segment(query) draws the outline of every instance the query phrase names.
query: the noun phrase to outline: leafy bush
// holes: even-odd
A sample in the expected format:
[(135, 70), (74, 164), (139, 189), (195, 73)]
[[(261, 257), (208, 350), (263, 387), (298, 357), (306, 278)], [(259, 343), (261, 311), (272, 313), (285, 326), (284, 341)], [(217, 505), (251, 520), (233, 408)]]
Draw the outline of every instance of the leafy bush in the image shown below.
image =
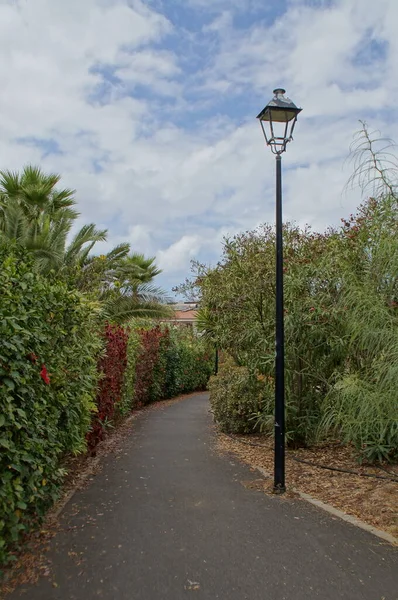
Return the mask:
[[(197, 336), (188, 328), (175, 327), (171, 329), (171, 346), (169, 352), (167, 369), (168, 373), (174, 373), (173, 390), (173, 394), (169, 391), (170, 395), (177, 393), (187, 393), (197, 390), (206, 389), (207, 383), (213, 370), (213, 361), (206, 341)], [(174, 345), (175, 353), (173, 350)]]
[[(372, 461), (391, 460), (398, 457), (398, 407), (396, 385), (398, 374), (398, 315), (394, 289), (398, 274), (398, 241), (394, 232), (386, 247), (379, 243), (377, 249), (372, 250), (372, 269), (367, 268), (365, 272), (358, 275), (353, 274), (346, 283), (339, 302), (347, 307), (348, 316), (346, 325), (347, 337), (347, 353), (349, 357), (344, 371), (336, 379), (322, 405), (322, 417), (319, 429), (320, 438), (331, 434), (355, 445), (361, 458)], [(385, 261), (388, 263), (388, 276), (382, 277), (376, 275), (375, 266)], [(382, 273), (387, 271), (385, 266)]]
[[(335, 330), (338, 320), (336, 311), (332, 310), (326, 296), (333, 293), (336, 285), (336, 277), (333, 262), (328, 260), (329, 252), (335, 242), (334, 234), (322, 236), (287, 224), (284, 232), (285, 254), (285, 270), (286, 392), (288, 439), (295, 444), (309, 443), (315, 438), (322, 402), (332, 379), (341, 366), (344, 356), (339, 345), (339, 336), (345, 332), (342, 328)], [(202, 278), (203, 299), (202, 304), (212, 331), (214, 342), (233, 357), (236, 365), (246, 366), (250, 372), (263, 376), (265, 381), (272, 381), (274, 374), (275, 341), (274, 259), (275, 236), (271, 227), (265, 226), (255, 231), (243, 233), (225, 242), (223, 263)], [(263, 418), (258, 421), (263, 428), (272, 421), (273, 403), (266, 403), (263, 407)], [(271, 398), (271, 389), (265, 394)]]
[[(398, 405), (396, 399), (396, 385), (398, 370), (398, 275), (397, 201), (394, 196), (367, 200), (338, 230), (327, 230), (323, 235), (289, 224), (284, 225), (285, 339), (286, 427), (287, 439), (293, 445), (306, 445), (331, 436), (355, 445), (360, 455), (371, 461), (398, 456)], [(262, 374), (266, 380), (274, 376), (274, 327), (275, 301), (274, 278), (275, 259), (274, 255), (275, 235), (271, 227), (266, 226), (251, 232), (246, 232), (224, 242), (224, 258), (216, 268), (199, 274), (203, 295), (201, 303), (203, 317), (208, 324), (214, 343), (234, 357), (235, 364), (247, 367), (249, 372)], [(271, 420), (272, 406), (265, 402), (258, 423), (264, 427)]]
[(79, 293), (68, 290), (65, 285), (33, 273), (31, 266), (20, 251), (11, 251), (2, 247), (0, 251), (0, 478), (0, 563), (5, 561), (10, 544), (17, 542), (23, 532), (42, 515), (56, 497), (64, 473), (60, 467), (60, 458), (66, 453), (80, 453), (86, 448), (85, 435), (90, 425), (98, 379), (96, 364), (100, 346), (96, 331), (94, 306), (86, 302)]
[(153, 368), (153, 380), (150, 389), (148, 390), (149, 402), (153, 402), (159, 400), (170, 397), (170, 390), (167, 389), (167, 370), (174, 368), (169, 363), (168, 359), (169, 355), (169, 349), (172, 343), (169, 329), (166, 327), (160, 330), (159, 342), (157, 359)]
[(121, 400), (117, 407), (118, 415), (122, 418), (128, 414), (135, 406), (136, 402), (135, 392), (136, 378), (137, 363), (140, 347), (140, 343), (141, 339), (138, 331), (129, 326), (128, 330), (127, 353), (126, 357), (127, 361), (124, 377)]
[(126, 330), (119, 326), (107, 324), (104, 331), (105, 345), (105, 351), (99, 361), (98, 369), (100, 374), (100, 380), (98, 394), (96, 398), (97, 411), (93, 418), (90, 431), (87, 435), (88, 444), (93, 448), (96, 444), (103, 439), (106, 428), (113, 425), (115, 414), (115, 410), (122, 401), (122, 390), (127, 362), (127, 346), (128, 334)]
[(171, 397), (176, 396), (180, 393), (180, 383), (178, 374), (181, 368), (180, 359), (180, 354), (178, 340), (180, 328), (174, 327), (168, 327), (168, 343), (163, 345), (163, 353), (165, 361), (165, 381), (164, 381), (166, 393), (166, 397)]
[(324, 410), (320, 428), (323, 433), (332, 433), (339, 436), (343, 442), (353, 443), (357, 449), (360, 459), (375, 462), (397, 458), (398, 448), (398, 407), (393, 414), (390, 409), (396, 404), (396, 391), (391, 391), (391, 395), (380, 394), (376, 387), (355, 375), (347, 375), (339, 381), (325, 400)]
[(211, 405), (214, 417), (223, 432), (230, 433), (251, 433), (259, 429), (258, 419), (252, 417), (264, 414), (263, 407), (269, 399), (269, 388), (264, 383), (263, 379), (251, 373), (247, 367), (234, 365), (232, 361), (227, 361), (220, 369), (218, 375), (211, 377), (209, 385)]
[(106, 429), (136, 406), (205, 387), (212, 366), (204, 342), (190, 333), (142, 322), (128, 328), (107, 324), (101, 336), (97, 333), (100, 323), (97, 318), (94, 304), (87, 302), (78, 292), (68, 290), (67, 285), (33, 273), (31, 265), (19, 254), (0, 249), (2, 267), (0, 275), (0, 476), (2, 483), (0, 490), (0, 562), (5, 562), (11, 545), (17, 542), (23, 532), (38, 521), (57, 496), (65, 474), (60, 465), (65, 454), (83, 452), (88, 444), (92, 449), (104, 436)]

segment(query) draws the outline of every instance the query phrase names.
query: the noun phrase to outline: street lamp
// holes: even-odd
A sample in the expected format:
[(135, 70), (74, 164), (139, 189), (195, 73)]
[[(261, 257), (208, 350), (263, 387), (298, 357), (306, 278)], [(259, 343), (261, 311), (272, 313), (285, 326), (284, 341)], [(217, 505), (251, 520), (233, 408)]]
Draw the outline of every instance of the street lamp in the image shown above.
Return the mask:
[(274, 492), (282, 494), (285, 490), (285, 401), (284, 378), (284, 311), (283, 288), (283, 244), (282, 221), (282, 188), (281, 155), (286, 149), (287, 143), (292, 141), (294, 128), (299, 114), (302, 109), (298, 108), (291, 100), (284, 96), (286, 90), (279, 88), (274, 90), (274, 97), (260, 113), (257, 117), (260, 121), (266, 142), (276, 156), (276, 347), (275, 370), (275, 432), (274, 455)]

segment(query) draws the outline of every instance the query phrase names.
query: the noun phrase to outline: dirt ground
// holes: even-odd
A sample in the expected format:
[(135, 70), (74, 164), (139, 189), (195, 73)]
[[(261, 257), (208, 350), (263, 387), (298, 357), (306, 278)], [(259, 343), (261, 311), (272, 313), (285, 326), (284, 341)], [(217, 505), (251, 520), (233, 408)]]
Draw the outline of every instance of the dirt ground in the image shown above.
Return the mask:
[[(316, 446), (310, 449), (288, 450), (286, 457), (286, 480), (287, 492), (291, 493), (294, 488), (360, 519), (365, 522), (398, 538), (398, 465), (382, 465), (383, 468), (366, 465), (359, 465), (352, 448), (335, 444)], [(261, 467), (268, 473), (273, 474), (273, 440), (264, 436), (230, 436), (217, 432), (217, 449), (222, 452), (232, 453), (244, 462), (253, 467)], [(355, 474), (329, 470), (295, 461), (293, 457), (320, 465), (355, 471)], [(263, 486), (266, 493), (272, 490), (272, 479)], [(365, 476), (376, 474), (379, 478)]]

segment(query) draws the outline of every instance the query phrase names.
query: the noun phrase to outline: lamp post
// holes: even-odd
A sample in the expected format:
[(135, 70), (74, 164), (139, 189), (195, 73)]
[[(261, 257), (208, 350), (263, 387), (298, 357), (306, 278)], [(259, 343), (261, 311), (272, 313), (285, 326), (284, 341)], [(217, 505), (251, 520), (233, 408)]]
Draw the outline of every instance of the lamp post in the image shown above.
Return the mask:
[(274, 97), (260, 113), (257, 117), (260, 121), (266, 143), (276, 157), (276, 347), (275, 370), (275, 430), (274, 453), (274, 493), (281, 493), (285, 492), (285, 406), (284, 371), (284, 310), (283, 287), (283, 242), (282, 219), (282, 180), (281, 155), (286, 149), (287, 143), (293, 140), (293, 131), (299, 114), (302, 109), (298, 108), (291, 100), (284, 96), (286, 90), (278, 88), (274, 90)]

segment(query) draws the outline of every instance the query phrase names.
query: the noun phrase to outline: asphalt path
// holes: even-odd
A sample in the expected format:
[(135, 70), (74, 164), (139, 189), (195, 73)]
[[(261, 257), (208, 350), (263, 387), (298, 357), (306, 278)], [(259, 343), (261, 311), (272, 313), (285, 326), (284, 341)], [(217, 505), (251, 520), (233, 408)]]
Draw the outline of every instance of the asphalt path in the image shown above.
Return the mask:
[(214, 432), (206, 394), (199, 394), (180, 402), (142, 415), (134, 422), (132, 432), (118, 452), (105, 458), (102, 469), (85, 488), (76, 493), (62, 514), (60, 531), (53, 540), (49, 553), (52, 566), (51, 576), (41, 579), (38, 584), (17, 589), (7, 600), (22, 598), (33, 600), (184, 600), (191, 597), (201, 600), (313, 600), (398, 600), (398, 550), (366, 532), (329, 515), (303, 501), (269, 495), (251, 488), (249, 483), (260, 476), (232, 457), (217, 455), (213, 446)]

